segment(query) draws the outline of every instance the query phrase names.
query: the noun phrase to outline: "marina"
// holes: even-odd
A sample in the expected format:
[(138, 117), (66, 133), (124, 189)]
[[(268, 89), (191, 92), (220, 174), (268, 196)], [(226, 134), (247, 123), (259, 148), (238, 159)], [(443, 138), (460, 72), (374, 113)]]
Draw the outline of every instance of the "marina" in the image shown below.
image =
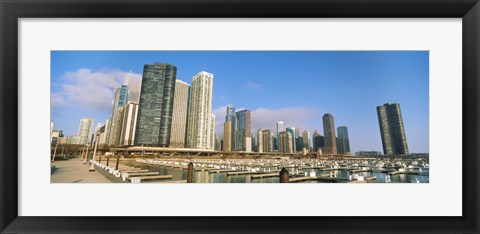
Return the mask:
[(283, 167), (288, 173), (288, 183), (429, 183), (429, 168), (428, 159), (422, 158), (407, 159), (399, 158), (386, 158), (382, 159), (372, 158), (357, 159), (353, 158), (343, 159), (313, 159), (309, 158), (301, 159), (207, 159), (163, 158), (138, 158), (134, 159), (118, 161), (118, 165), (107, 165), (103, 162), (93, 162), (96, 169), (101, 170), (104, 175), (115, 178), (112, 182), (129, 183), (187, 183), (191, 172), (191, 183), (280, 183)]

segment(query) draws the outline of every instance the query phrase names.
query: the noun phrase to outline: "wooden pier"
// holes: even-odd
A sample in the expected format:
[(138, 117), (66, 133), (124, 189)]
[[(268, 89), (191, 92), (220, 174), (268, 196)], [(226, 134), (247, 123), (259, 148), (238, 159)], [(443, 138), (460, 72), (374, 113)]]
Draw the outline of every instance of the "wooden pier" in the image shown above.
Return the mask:
[(159, 175), (159, 172), (145, 172), (141, 173), (128, 173), (128, 176), (129, 178), (132, 177), (144, 176)]
[(159, 175), (157, 176), (143, 176), (129, 177), (128, 180), (132, 180), (132, 178), (139, 178), (142, 180), (140, 181), (157, 180), (172, 179), (173, 177), (173, 175)]
[(279, 173), (273, 173), (269, 174), (265, 174), (251, 175), (251, 179), (259, 179), (264, 178), (279, 177)]

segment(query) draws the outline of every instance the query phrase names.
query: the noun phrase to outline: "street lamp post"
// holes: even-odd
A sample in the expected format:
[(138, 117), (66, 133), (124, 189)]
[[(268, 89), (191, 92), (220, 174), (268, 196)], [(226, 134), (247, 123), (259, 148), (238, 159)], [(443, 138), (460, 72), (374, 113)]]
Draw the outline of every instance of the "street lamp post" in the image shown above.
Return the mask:
[(81, 150), (81, 154), (79, 156), (80, 160), (83, 161), (84, 152), (84, 148), (82, 146)]
[(57, 143), (55, 147), (54, 152), (52, 159), (52, 162), (56, 161), (55, 160), (56, 152), (58, 145), (58, 140)]
[(97, 151), (98, 141), (99, 132), (97, 131), (95, 135), (95, 143), (94, 150), (92, 158), (92, 163), (90, 168), (89, 171), (95, 171), (94, 166), (96, 151)]
[(88, 152), (89, 146), (87, 143), (86, 148), (87, 146), (86, 150), (84, 162), (85, 165), (87, 162), (88, 156)]

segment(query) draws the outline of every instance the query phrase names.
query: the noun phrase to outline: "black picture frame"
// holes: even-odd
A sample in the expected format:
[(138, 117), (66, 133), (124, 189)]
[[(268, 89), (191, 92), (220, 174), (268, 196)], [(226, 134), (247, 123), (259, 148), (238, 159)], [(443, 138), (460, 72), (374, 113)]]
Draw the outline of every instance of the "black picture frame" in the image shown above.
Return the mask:
[[(478, 156), (479, 124), (480, 6), (477, 0), (279, 0), (145, 0), (141, 1), (129, 0), (112, 1), (76, 0), (0, 0), (1, 27), (0, 106), (1, 113), (0, 126), (0, 189), (0, 233), (179, 233), (346, 233), (427, 233), (447, 232), (452, 233), (479, 233), (479, 163)], [(354, 17), (391, 18), (462, 18), (462, 44), (463, 54), (462, 101), (463, 172), (462, 177), (463, 217), (265, 217), (30, 217), (18, 216), (18, 164), (17, 160), (18, 146), (18, 92), (18, 18), (75, 18), (172, 17), (208, 17), (221, 18), (225, 17), (256, 18), (303, 17), (314, 18), (321, 17), (350, 18)]]

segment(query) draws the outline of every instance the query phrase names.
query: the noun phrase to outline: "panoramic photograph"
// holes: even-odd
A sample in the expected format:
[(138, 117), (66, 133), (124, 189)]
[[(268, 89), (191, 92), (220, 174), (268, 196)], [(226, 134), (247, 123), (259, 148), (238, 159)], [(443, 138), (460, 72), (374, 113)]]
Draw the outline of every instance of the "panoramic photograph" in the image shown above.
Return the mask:
[(50, 183), (288, 183), (429, 183), (429, 51), (51, 51), (50, 142)]

